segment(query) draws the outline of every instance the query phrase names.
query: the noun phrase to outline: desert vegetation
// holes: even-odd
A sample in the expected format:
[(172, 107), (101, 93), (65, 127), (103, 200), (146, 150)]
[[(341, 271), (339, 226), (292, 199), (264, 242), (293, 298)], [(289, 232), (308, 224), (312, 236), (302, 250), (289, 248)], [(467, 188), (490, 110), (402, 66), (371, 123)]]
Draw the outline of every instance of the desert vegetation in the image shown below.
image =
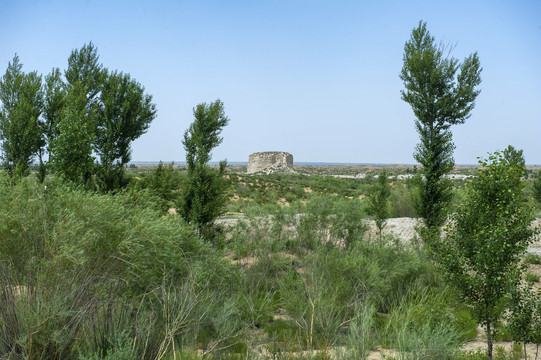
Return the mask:
[[(42, 184), (36, 172), (15, 182), (4, 172), (1, 176), (0, 234), (1, 276), (0, 350), (8, 358), (76, 358), (87, 359), (180, 358), (362, 358), (377, 350), (395, 358), (481, 358), (478, 353), (461, 352), (461, 345), (482, 335), (477, 325), (477, 314), (457, 289), (448, 284), (432, 254), (418, 239), (404, 239), (370, 230), (370, 220), (378, 217), (369, 198), (379, 186), (375, 179), (340, 179), (317, 176), (285, 175), (251, 176), (226, 172), (230, 185), (225, 208), (237, 210), (226, 214), (211, 234), (212, 240), (200, 235), (196, 225), (190, 225), (180, 216), (168, 214), (169, 209), (182, 202), (183, 186), (188, 173), (162, 164), (149, 173), (128, 172), (129, 186), (120, 192), (106, 194), (81, 188), (57, 177), (47, 177)], [(393, 217), (417, 192), (410, 180), (395, 180), (391, 183), (388, 210)], [(507, 324), (516, 324), (498, 317), (493, 326), (497, 329), (496, 339), (517, 339)], [(458, 198), (467, 198), (468, 185), (459, 180), (453, 190)], [(500, 309), (513, 306), (510, 295), (498, 302)], [(540, 260), (531, 254), (522, 264), (534, 264)], [(285, 204), (279, 195), (291, 193), (291, 197)], [(275, 191), (278, 195), (262, 198), (261, 194)], [(248, 199), (243, 207), (236, 208), (241, 198)], [(303, 191), (295, 197), (294, 187)]]
[[(129, 168), (131, 142), (144, 133), (157, 113), (151, 97), (130, 75), (103, 68), (92, 43), (72, 52), (64, 76), (56, 68), (42, 81), (38, 73), (24, 73), (17, 55), (0, 81), (2, 156), (5, 168), (0, 172), (0, 359), (365, 359), (517, 359), (531, 354), (529, 347), (541, 344), (541, 308), (539, 304), (539, 256), (525, 253), (538, 231), (531, 224), (540, 208), (540, 174), (530, 177), (521, 151), (511, 147), (490, 155), (469, 172), (470, 178), (455, 180), (444, 178), (454, 166), (450, 126), (464, 122), (473, 108), (480, 69), (475, 53), (462, 62), (444, 58), (422, 21), (406, 44), (402, 79), (405, 83), (404, 100), (412, 105), (421, 142), (414, 153), (421, 167), (371, 167), (364, 178), (329, 177), (329, 170), (352, 175), (358, 168), (304, 168), (296, 174), (251, 175), (222, 161), (218, 167), (208, 166), (212, 150), (222, 142), (221, 131), (230, 121), (220, 100), (194, 106), (194, 120), (181, 139), (186, 153), (186, 166), (162, 163), (150, 169)], [(390, 218), (417, 218), (417, 232), (402, 238), (386, 230)], [(427, 72), (434, 71), (437, 98), (427, 104), (418, 101), (428, 86), (419, 86)], [(467, 349), (467, 342), (482, 339), (488, 348)], [(516, 343), (509, 351), (498, 345), (503, 340)], [(394, 176), (406, 173), (413, 177), (401, 179)]]

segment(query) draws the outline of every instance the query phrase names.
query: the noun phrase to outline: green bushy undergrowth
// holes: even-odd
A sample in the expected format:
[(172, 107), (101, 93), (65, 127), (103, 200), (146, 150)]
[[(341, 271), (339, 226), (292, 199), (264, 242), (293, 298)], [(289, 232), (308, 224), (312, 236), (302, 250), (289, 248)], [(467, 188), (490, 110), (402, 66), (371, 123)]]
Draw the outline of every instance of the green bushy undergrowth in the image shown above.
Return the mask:
[[(451, 356), (459, 343), (474, 336), (476, 327), (468, 311), (446, 289), (423, 249), (388, 236), (371, 238), (366, 225), (366, 202), (358, 196), (369, 188), (370, 181), (283, 176), (239, 178), (237, 184), (246, 181), (248, 198), (266, 192), (259, 188), (264, 186), (277, 192), (264, 195), (274, 198), (289, 194), (289, 206), (279, 206), (273, 199), (249, 200), (243, 208), (245, 216), (237, 224), (224, 227), (224, 241), (214, 246), (200, 239), (192, 228), (178, 217), (163, 215), (178, 193), (178, 172), (164, 166), (154, 188), (142, 177), (140, 186), (131, 185), (123, 192), (105, 195), (75, 188), (56, 179), (47, 179), (43, 185), (31, 176), (14, 184), (0, 173), (0, 326), (0, 352), (11, 358), (46, 359), (174, 359), (258, 358), (263, 350), (276, 358), (288, 358), (302, 350), (317, 351), (303, 358), (326, 358), (327, 349), (338, 348), (337, 358), (362, 358), (378, 345), (395, 347), (405, 354), (418, 353), (434, 358), (439, 356), (426, 340), (432, 338), (445, 349), (445, 356)], [(405, 185), (395, 196), (394, 209), (404, 209), (409, 190)], [(404, 335), (415, 328), (414, 337)], [(311, 186), (312, 193), (302, 190)]]
[[(163, 217), (146, 191), (133, 191), (112, 196), (97, 194), (73, 188), (54, 179), (42, 184), (30, 176), (13, 185), (0, 173), (0, 262), (2, 273), (0, 284), (2, 303), (0, 314), (0, 352), (14, 358), (21, 356), (31, 359), (77, 358), (77, 349), (86, 349), (88, 354), (99, 353), (114, 359), (116, 354), (124, 354), (127, 337), (131, 345), (131, 354), (137, 358), (152, 358), (175, 343), (219, 349), (226, 341), (234, 341), (242, 325), (236, 314), (236, 303), (232, 302), (228, 293), (231, 286), (239, 281), (239, 273), (208, 244), (204, 242), (178, 217)], [(198, 336), (185, 335), (194, 332), (206, 340), (199, 344)], [(119, 305), (130, 310), (128, 314), (118, 309)], [(116, 309), (110, 315), (105, 309)]]
[[(477, 324), (467, 309), (460, 305), (451, 292), (440, 285), (442, 281), (422, 249), (411, 245), (404, 244), (392, 237), (370, 238), (363, 224), (366, 216), (358, 200), (341, 200), (332, 195), (311, 197), (306, 203), (293, 203), (288, 207), (273, 206), (259, 207), (247, 213), (247, 220), (238, 222), (232, 229), (228, 246), (232, 252), (231, 256), (242, 264), (247, 286), (255, 286), (249, 293), (254, 295), (253, 303), (259, 303), (259, 308), (253, 305), (257, 326), (265, 330), (269, 342), (267, 348), (279, 354), (295, 351), (340, 346), (342, 359), (355, 354), (365, 354), (377, 344), (397, 345), (398, 338), (407, 332), (407, 326), (391, 332), (386, 317), (398, 320), (401, 312), (407, 311), (409, 324), (415, 315), (420, 323), (423, 311), (433, 311), (431, 327), (420, 327), (417, 343), (406, 345), (410, 347), (428, 346), (430, 337), (439, 336), (439, 345), (446, 345), (446, 356), (453, 353), (459, 343), (476, 335)], [(412, 289), (430, 289), (430, 299), (412, 296)], [(439, 315), (445, 315), (446, 322), (442, 324), (435, 322)], [(439, 292), (438, 303), (429, 307), (430, 302)], [(427, 351), (437, 357), (437, 350), (433, 347)], [(265, 292), (272, 295), (263, 299), (260, 294)], [(387, 316), (376, 317), (376, 311)]]

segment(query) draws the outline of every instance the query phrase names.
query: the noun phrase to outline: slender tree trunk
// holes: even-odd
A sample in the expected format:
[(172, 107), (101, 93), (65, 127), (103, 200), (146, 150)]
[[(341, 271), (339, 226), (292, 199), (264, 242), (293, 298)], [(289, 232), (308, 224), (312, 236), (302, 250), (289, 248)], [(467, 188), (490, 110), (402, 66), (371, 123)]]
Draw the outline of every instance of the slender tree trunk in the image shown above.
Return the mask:
[[(491, 324), (489, 320), (487, 323), (487, 334), (488, 352), (488, 360), (492, 360), (493, 345), (492, 341), (491, 326)], [(488, 309), (488, 306), (487, 307)]]

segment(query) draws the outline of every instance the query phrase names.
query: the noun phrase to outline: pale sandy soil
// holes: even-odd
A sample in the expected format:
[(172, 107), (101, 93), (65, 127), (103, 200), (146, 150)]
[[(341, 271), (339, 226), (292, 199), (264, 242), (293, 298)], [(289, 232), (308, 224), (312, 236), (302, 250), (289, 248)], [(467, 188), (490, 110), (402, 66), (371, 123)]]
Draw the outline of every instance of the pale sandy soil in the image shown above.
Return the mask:
[[(404, 218), (392, 218), (388, 219), (384, 227), (382, 232), (384, 235), (391, 234), (397, 237), (404, 242), (409, 242), (416, 234), (415, 227), (420, 223), (419, 219), (403, 217)], [(378, 235), (378, 230), (375, 221), (369, 220), (367, 222), (369, 226), (369, 236), (373, 237)]]

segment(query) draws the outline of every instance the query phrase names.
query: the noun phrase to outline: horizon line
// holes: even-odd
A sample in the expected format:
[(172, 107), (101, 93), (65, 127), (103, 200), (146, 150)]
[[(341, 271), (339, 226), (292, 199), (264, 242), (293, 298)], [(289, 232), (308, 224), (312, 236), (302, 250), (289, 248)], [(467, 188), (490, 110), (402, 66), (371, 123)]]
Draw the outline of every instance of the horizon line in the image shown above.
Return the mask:
[[(417, 163), (383, 163), (353, 162), (343, 162), (309, 161), (298, 161), (294, 162), (293, 166), (343, 166), (347, 165), (358, 166), (422, 166)], [(161, 162), (164, 164), (168, 164), (173, 163), (177, 165), (186, 165), (186, 161), (178, 161), (174, 160), (170, 161), (159, 160), (145, 161), (132, 160), (126, 164), (143, 165), (157, 165)], [(248, 165), (248, 161), (227, 161), (227, 165)], [(479, 164), (455, 164), (455, 166), (461, 166), (466, 167), (479, 166)], [(221, 162), (217, 161), (211, 161), (207, 164), (212, 165), (217, 165)], [(540, 167), (541, 164), (526, 164), (526, 166), (535, 167)]]

